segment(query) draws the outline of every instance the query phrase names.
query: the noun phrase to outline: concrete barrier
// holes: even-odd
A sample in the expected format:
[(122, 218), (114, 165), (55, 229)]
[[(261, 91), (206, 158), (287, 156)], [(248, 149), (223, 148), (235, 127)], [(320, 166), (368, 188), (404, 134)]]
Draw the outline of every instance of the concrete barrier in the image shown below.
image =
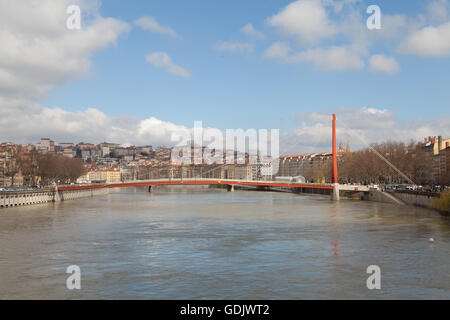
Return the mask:
[(52, 202), (54, 198), (54, 192), (49, 190), (47, 191), (36, 191), (10, 192), (6, 192), (0, 193), (0, 207), (4, 208), (7, 207), (12, 207), (17, 206), (37, 204), (49, 202)]
[(109, 190), (108, 188), (99, 188), (95, 189), (89, 189), (73, 190), (69, 190), (59, 191), (59, 194), (62, 202), (63, 201), (72, 200), (82, 198), (91, 197), (99, 195), (103, 195), (108, 194)]
[(103, 195), (109, 192), (109, 188), (100, 188), (96, 189), (67, 190), (61, 191), (45, 190), (33, 191), (9, 192), (0, 192), (0, 208), (38, 204), (51, 202), (55, 202), (55, 200), (60, 199), (60, 201), (74, 200), (75, 199), (90, 197), (98, 195)]

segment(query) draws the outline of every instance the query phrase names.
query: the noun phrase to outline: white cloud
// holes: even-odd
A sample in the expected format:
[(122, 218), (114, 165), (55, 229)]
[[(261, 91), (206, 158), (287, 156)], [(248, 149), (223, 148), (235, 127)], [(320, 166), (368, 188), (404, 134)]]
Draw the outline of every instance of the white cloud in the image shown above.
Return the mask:
[(320, 68), (326, 70), (335, 70), (339, 71), (357, 69), (364, 69), (365, 64), (362, 60), (357, 53), (353, 52), (351, 48), (339, 46), (334, 46), (327, 48), (321, 48), (313, 49), (301, 52), (292, 57), (293, 61), (298, 62), (310, 61)]
[(356, 3), (361, 2), (361, 0), (340, 0), (342, 1), (334, 0), (322, 0), (323, 5), (325, 6), (329, 6), (333, 7), (334, 11), (334, 12), (339, 13), (341, 12), (345, 5), (352, 5)]
[[(82, 141), (94, 143), (99, 143), (105, 140), (126, 145), (160, 145), (173, 146), (178, 141), (172, 141), (172, 134), (182, 132), (192, 132), (192, 128), (165, 121), (152, 117), (145, 119), (134, 118), (125, 115), (112, 118), (96, 108), (88, 108), (82, 111), (73, 112), (58, 108), (50, 108), (21, 99), (5, 99), (0, 97), (0, 135), (3, 141), (12, 141), (18, 143), (35, 143), (42, 137), (49, 137), (58, 142), (72, 141), (77, 142)], [(422, 141), (424, 137), (437, 135), (450, 136), (450, 116), (441, 116), (437, 119), (432, 121), (419, 120), (415, 121), (410, 121), (408, 126), (404, 126), (391, 111), (385, 109), (362, 107), (356, 108), (344, 107), (328, 112), (315, 112), (301, 114), (299, 118), (301, 122), (299, 126), (287, 134), (280, 136), (280, 151), (281, 155), (331, 151), (331, 113), (337, 113), (337, 129), (338, 141), (346, 142), (350, 137), (353, 150), (367, 146), (361, 141), (366, 141), (370, 143), (384, 141), (390, 139), (408, 142), (412, 139), (418, 141)]]
[(396, 59), (391, 57), (386, 57), (385, 55), (381, 54), (374, 54), (376, 55), (372, 55), (369, 61), (369, 71), (373, 73), (381, 73), (394, 74), (399, 72), (400, 70), (400, 66)]
[(149, 16), (145, 16), (138, 19), (134, 21), (134, 24), (140, 27), (145, 30), (147, 30), (158, 33), (168, 35), (174, 38), (178, 38), (179, 37), (177, 33), (171, 28), (167, 26), (163, 26), (158, 23), (154, 18)]
[(401, 126), (393, 129), (392, 136), (396, 137), (396, 139), (404, 141), (408, 141), (412, 139), (416, 141), (422, 141), (426, 137), (433, 136), (437, 136), (441, 135), (445, 138), (450, 137), (450, 128), (448, 125), (450, 122), (450, 115), (442, 115), (435, 119), (430, 121), (422, 120), (418, 120), (410, 121), (407, 126)]
[(85, 1), (81, 1), (83, 16), (82, 30), (70, 30), (66, 28), (66, 19), (70, 16), (66, 14), (66, 8), (74, 1), (66, 0), (56, 1), (44, 0), (39, 2), (33, 1), (0, 1), (0, 65), (0, 95), (12, 97), (33, 98), (40, 98), (55, 86), (64, 84), (73, 79), (87, 74), (90, 69), (90, 58), (92, 54), (107, 47), (116, 42), (120, 34), (128, 30), (129, 26), (125, 23), (115, 19), (101, 17), (92, 4), (84, 8)]
[(398, 38), (403, 36), (410, 30), (414, 30), (419, 26), (418, 22), (414, 19), (405, 15), (401, 14), (392, 15), (382, 14), (382, 28), (376, 32), (372, 32), (368, 30), (367, 33), (379, 38), (383, 39), (393, 39)]
[(313, 113), (304, 113), (300, 114), (300, 118), (303, 120), (326, 125), (330, 124), (330, 114), (334, 112), (339, 119), (340, 128), (365, 129), (384, 129), (393, 128), (395, 125), (395, 115), (387, 109), (383, 109), (367, 107), (360, 107), (356, 108), (346, 107), (341, 107), (329, 113), (311, 112)]
[[(0, 133), (1, 141), (11, 141), (15, 143), (37, 143), (41, 137), (48, 137), (57, 142), (82, 142), (99, 143), (105, 141), (117, 143), (124, 145), (164, 145), (170, 147), (179, 144), (185, 145), (186, 141), (182, 139), (187, 134), (193, 137), (194, 128), (181, 125), (151, 117), (144, 119), (123, 115), (112, 117), (95, 108), (88, 108), (84, 110), (75, 112), (68, 111), (58, 107), (50, 108), (24, 100), (14, 99), (6, 100), (0, 97)], [(225, 132), (219, 129), (204, 126), (202, 130), (219, 133), (225, 138)], [(204, 136), (204, 146), (213, 141)], [(249, 147), (256, 146), (250, 143)]]
[(332, 129), (331, 124), (331, 113), (337, 114), (337, 140), (345, 143), (349, 138), (353, 149), (357, 148), (366, 147), (362, 141), (374, 142), (389, 138), (386, 134), (392, 130), (396, 124), (395, 117), (393, 113), (385, 109), (362, 107), (356, 108), (343, 107), (327, 112), (319, 112), (303, 113), (299, 115), (300, 126), (296, 128), (290, 133), (281, 139), (281, 154), (293, 154), (331, 151), (331, 135)]
[[(429, 3), (426, 12), (415, 16), (403, 14), (397, 14), (391, 15), (383, 13), (382, 18), (382, 29), (374, 31), (368, 30), (366, 26), (367, 15), (360, 4), (361, 0), (344, 0), (340, 1), (326, 0), (298, 0), (289, 4), (274, 15), (267, 19), (268, 24), (278, 30), (281, 35), (292, 39), (281, 39), (270, 46), (262, 56), (266, 59), (271, 59), (286, 63), (299, 63), (310, 62), (324, 70), (363, 70), (365, 65), (364, 60), (369, 59), (369, 66), (368, 71), (392, 74), (400, 71), (400, 66), (395, 59), (378, 55), (373, 53), (375, 46), (383, 46), (383, 51), (392, 47), (396, 53), (411, 54), (430, 57), (450, 56), (450, 0), (434, 0)], [(302, 49), (295, 48), (295, 45), (301, 45)]]
[(247, 24), (243, 27), (241, 28), (241, 32), (246, 35), (250, 37), (252, 37), (263, 40), (264, 38), (265, 40), (265, 35), (261, 32), (255, 29), (251, 23)]
[(363, 107), (356, 108), (344, 107), (326, 113), (322, 112), (305, 113), (300, 115), (299, 119), (301, 122), (299, 126), (291, 132), (285, 135), (280, 137), (280, 154), (284, 155), (331, 151), (331, 113), (337, 114), (337, 140), (346, 143), (350, 138), (352, 150), (368, 147), (365, 143), (372, 143), (390, 140), (401, 141), (407, 143), (412, 140), (417, 141), (423, 141), (423, 137), (442, 135), (447, 137), (450, 136), (450, 128), (448, 124), (450, 120), (450, 116), (441, 116), (434, 120), (428, 121), (422, 120), (412, 121), (406, 126), (402, 124), (392, 112), (386, 109), (382, 109)]
[(324, 48), (319, 48), (302, 51), (291, 55), (292, 50), (288, 44), (284, 42), (276, 42), (267, 49), (264, 54), (264, 59), (272, 59), (279, 62), (290, 63), (297, 63), (310, 62), (312, 63), (321, 69), (326, 70), (331, 70), (340, 71), (356, 69), (363, 69), (365, 65), (364, 61), (360, 57), (352, 48), (335, 46)]
[(450, 8), (450, 4), (448, 0), (434, 0), (429, 4), (427, 8), (427, 12), (428, 20), (432, 23), (440, 23), (448, 21)]
[(155, 52), (146, 56), (146, 61), (154, 66), (158, 68), (160, 68), (172, 74), (183, 77), (190, 77), (190, 73), (188, 70), (181, 67), (177, 65), (172, 62), (170, 57), (167, 53), (161, 52)]
[(19, 143), (36, 142), (42, 137), (49, 137), (57, 141), (72, 141), (76, 142), (83, 141), (97, 143), (104, 139), (123, 144), (139, 144), (172, 145), (171, 133), (186, 129), (186, 127), (163, 121), (153, 117), (146, 119), (139, 119), (123, 116), (112, 118), (96, 108), (88, 108), (83, 111), (72, 112), (59, 108), (50, 108), (24, 100), (0, 98), (0, 135), (4, 141), (13, 141)]
[(450, 55), (450, 21), (437, 27), (429, 26), (412, 33), (399, 45), (398, 52), (406, 54), (413, 54), (422, 56), (435, 57), (446, 56)]
[[(119, 35), (129, 30), (128, 24), (115, 19), (102, 17), (99, 13), (99, 1), (61, 0), (43, 0), (39, 1), (0, 1), (0, 87), (0, 137), (5, 140), (21, 143), (38, 141), (42, 137), (50, 137), (58, 141), (86, 141), (99, 142), (104, 139), (125, 144), (170, 144), (171, 132), (185, 127), (153, 118), (145, 119), (136, 119), (128, 116), (110, 117), (98, 109), (88, 108), (82, 111), (73, 112), (58, 108), (49, 108), (33, 102), (33, 99), (40, 98), (52, 88), (84, 75), (90, 71), (91, 57), (94, 53), (116, 43)], [(72, 4), (80, 4), (83, 13), (81, 30), (70, 30), (66, 28), (66, 8)], [(190, 75), (187, 71), (171, 63), (167, 55), (151, 55), (148, 60), (173, 73), (183, 76)]]
[(290, 54), (291, 50), (291, 48), (289, 44), (285, 42), (276, 42), (274, 43), (265, 51), (264, 56), (265, 59), (270, 59), (277, 60), (281, 62), (288, 62), (285, 60), (287, 60)]
[(253, 51), (254, 47), (252, 44), (243, 42), (222, 42), (215, 45), (214, 48), (219, 51), (239, 52), (241, 53), (245, 52), (249, 53)]
[(268, 22), (271, 26), (276, 27), (284, 36), (293, 36), (302, 44), (313, 44), (317, 43), (321, 40), (332, 36), (337, 33), (336, 27), (329, 19), (325, 8), (320, 0), (298, 0), (288, 5), (275, 15), (269, 18)]

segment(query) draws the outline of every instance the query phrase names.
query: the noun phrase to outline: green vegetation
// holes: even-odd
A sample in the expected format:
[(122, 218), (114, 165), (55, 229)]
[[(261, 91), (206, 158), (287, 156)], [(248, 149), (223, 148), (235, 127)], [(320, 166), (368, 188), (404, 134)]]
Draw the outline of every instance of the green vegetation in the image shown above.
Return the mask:
[(431, 207), (442, 212), (445, 212), (450, 213), (450, 191), (445, 191), (441, 193), (439, 198), (435, 199), (431, 204)]

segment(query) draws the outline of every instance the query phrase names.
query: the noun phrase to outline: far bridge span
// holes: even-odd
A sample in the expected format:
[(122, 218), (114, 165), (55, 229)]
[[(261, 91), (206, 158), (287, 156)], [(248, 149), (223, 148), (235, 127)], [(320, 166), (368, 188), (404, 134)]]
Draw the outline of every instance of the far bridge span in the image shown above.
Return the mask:
[(101, 188), (112, 188), (133, 187), (144, 186), (149, 187), (150, 192), (152, 186), (194, 185), (218, 185), (226, 186), (229, 191), (234, 191), (235, 186), (261, 187), (272, 188), (278, 188), (301, 189), (298, 191), (304, 191), (318, 189), (325, 190), (329, 190), (330, 194), (332, 193), (333, 189), (345, 191), (360, 191), (365, 192), (370, 190), (366, 186), (348, 185), (342, 185), (323, 183), (299, 183), (291, 182), (269, 181), (240, 180), (232, 179), (216, 179), (194, 178), (187, 178), (182, 179), (164, 179), (142, 180), (129, 181), (87, 185), (66, 185), (57, 187), (59, 191)]

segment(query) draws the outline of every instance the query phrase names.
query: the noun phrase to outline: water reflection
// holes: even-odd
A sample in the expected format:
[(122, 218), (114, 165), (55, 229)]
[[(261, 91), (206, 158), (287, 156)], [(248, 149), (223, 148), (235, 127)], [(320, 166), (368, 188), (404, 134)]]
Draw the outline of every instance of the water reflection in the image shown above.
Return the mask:
[(332, 204), (331, 209), (332, 214), (331, 215), (331, 220), (333, 224), (333, 230), (332, 234), (334, 239), (333, 242), (333, 252), (334, 256), (338, 256), (339, 254), (339, 242), (340, 224), (340, 220), (341, 216), (340, 211), (340, 202), (336, 202)]
[[(450, 259), (450, 221), (429, 210), (378, 203), (352, 201), (330, 202), (328, 197), (266, 192), (240, 192), (230, 193), (213, 190), (184, 190), (160, 189), (150, 195), (144, 188), (113, 191), (109, 195), (61, 203), (0, 210), (0, 298), (123, 298), (174, 299), (229, 298), (233, 299), (370, 298), (450, 298), (450, 281), (448, 271)], [(72, 264), (80, 265), (82, 272), (82, 291), (68, 291), (65, 287), (65, 268)], [(366, 267), (371, 264), (378, 264), (382, 271), (382, 290), (375, 292), (366, 289)], [(427, 241), (430, 237), (437, 239), (433, 245)]]

